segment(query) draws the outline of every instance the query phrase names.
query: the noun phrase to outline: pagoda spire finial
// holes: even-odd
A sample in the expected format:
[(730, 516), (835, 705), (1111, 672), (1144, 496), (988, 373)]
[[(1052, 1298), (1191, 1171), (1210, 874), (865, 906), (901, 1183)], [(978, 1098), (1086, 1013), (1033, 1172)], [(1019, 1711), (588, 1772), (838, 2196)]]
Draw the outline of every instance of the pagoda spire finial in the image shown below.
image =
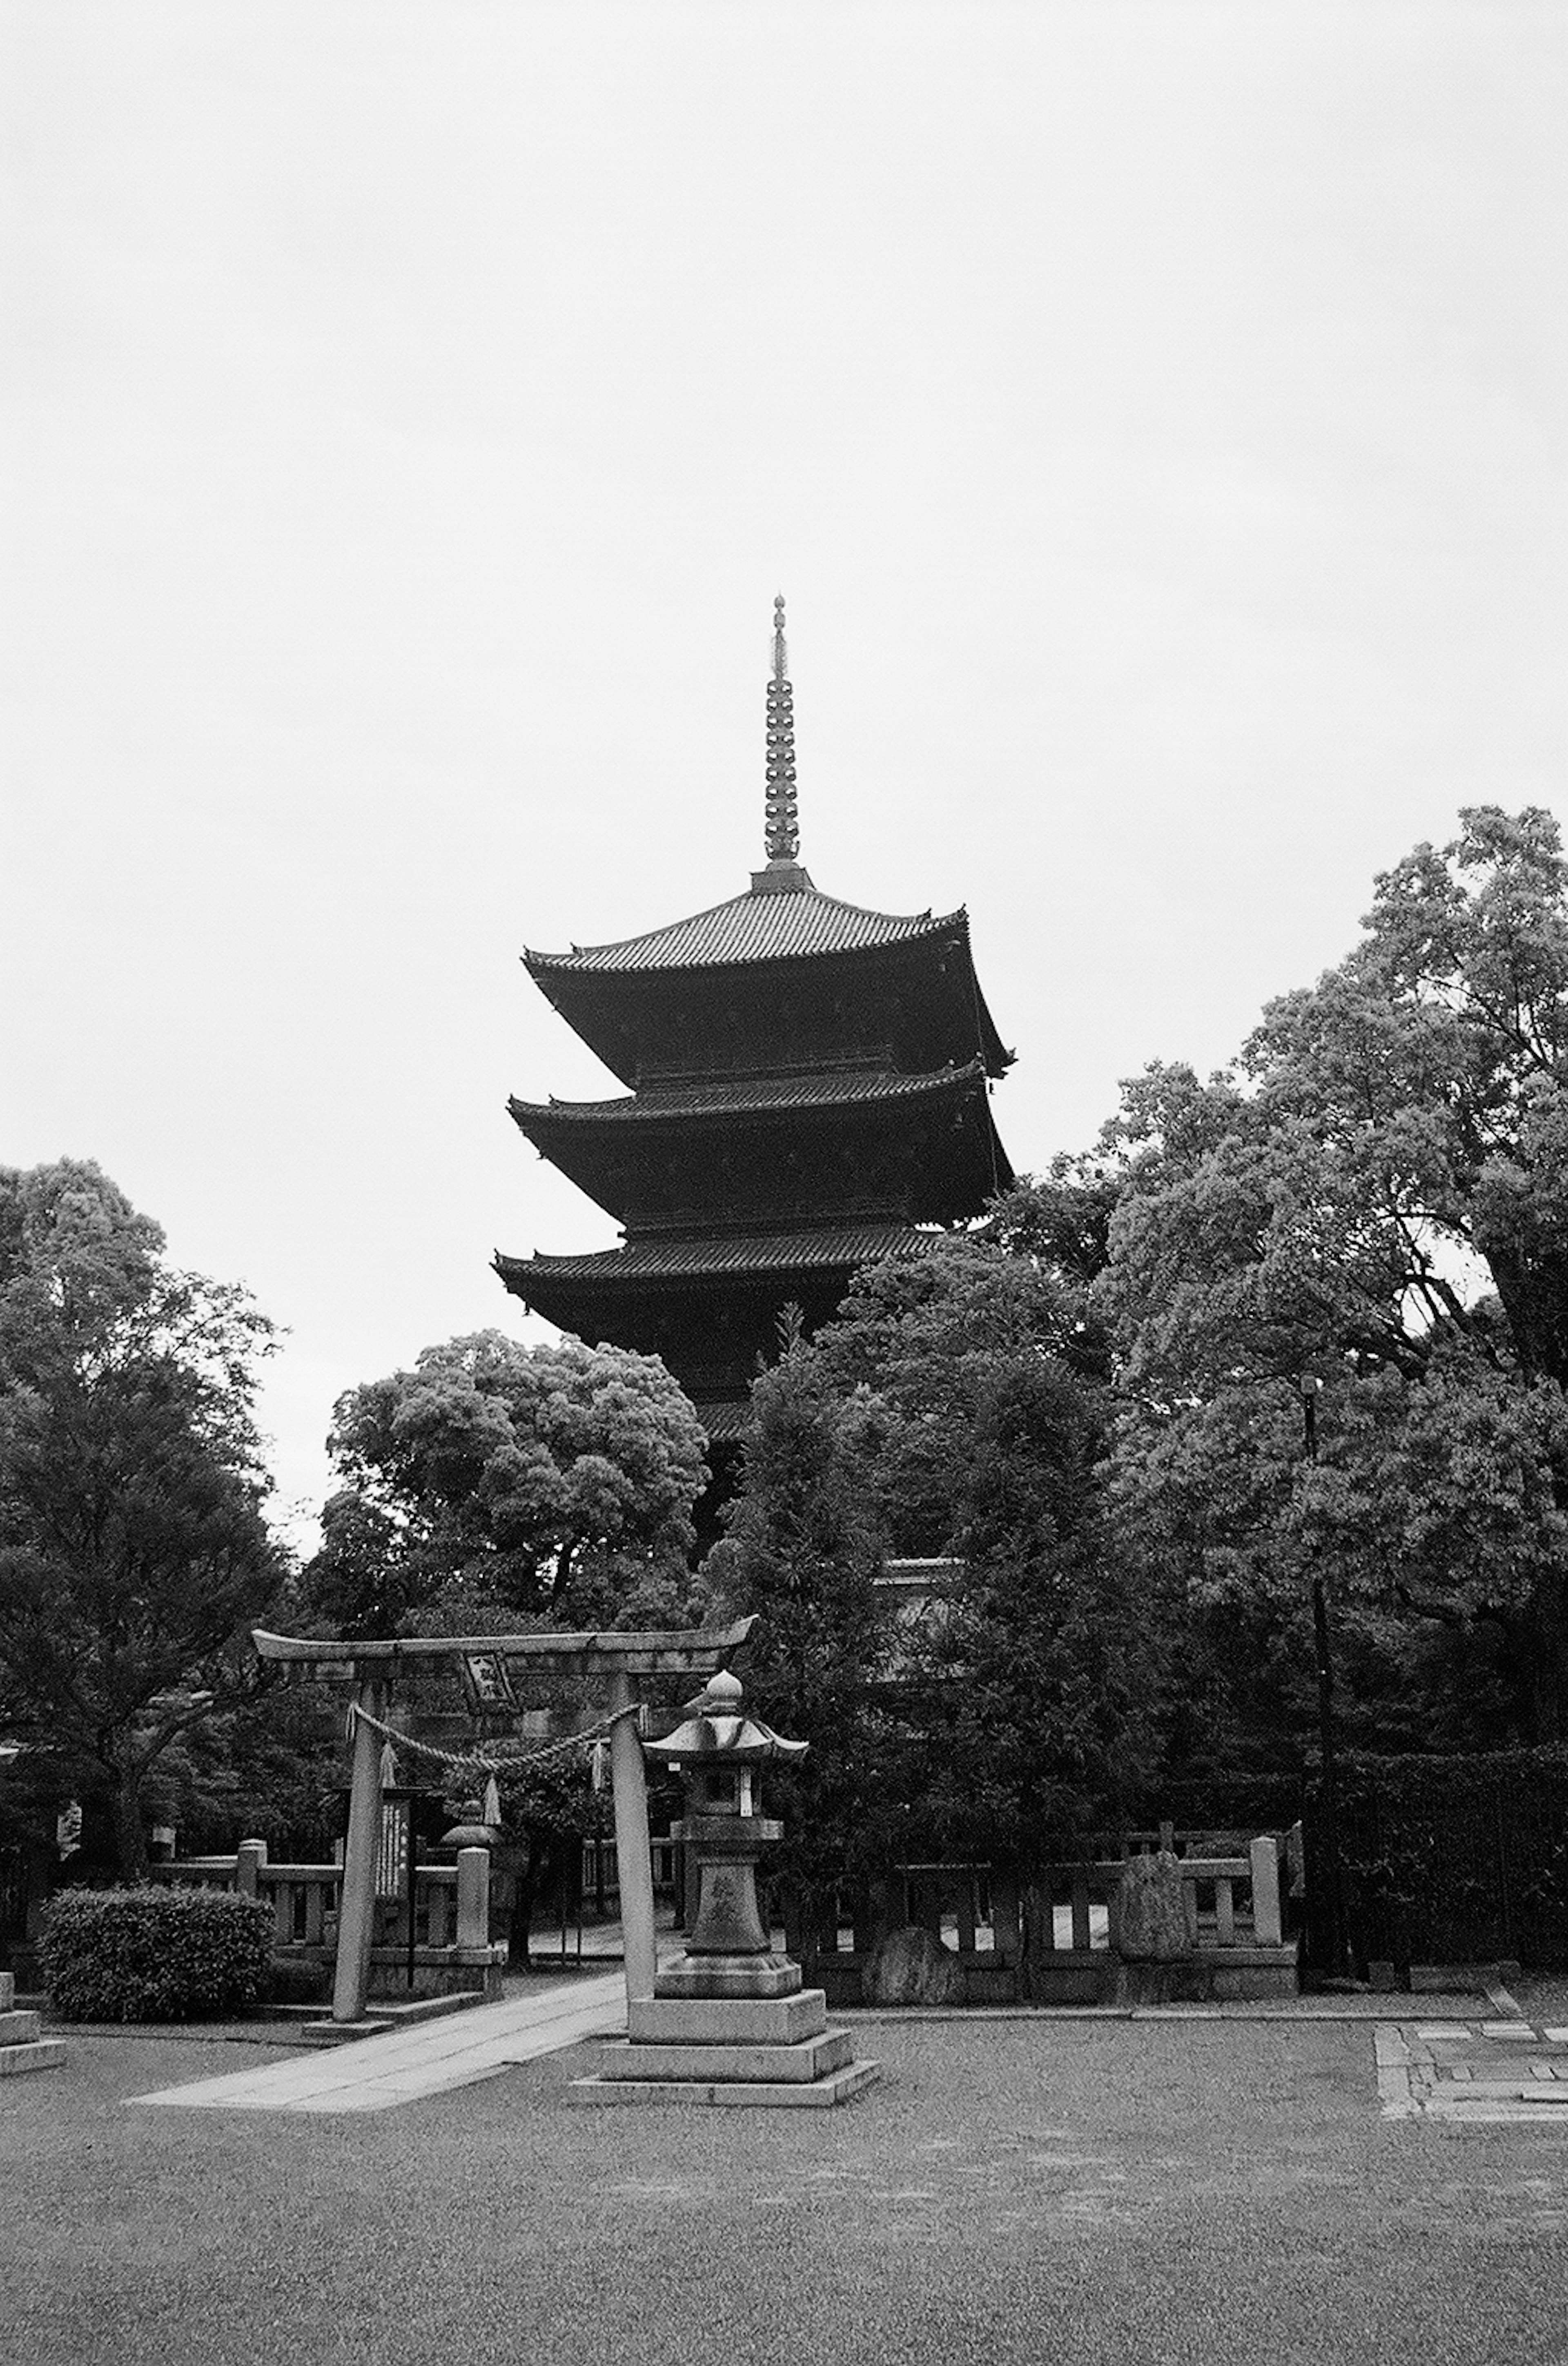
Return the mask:
[(765, 798), (765, 848), (770, 862), (795, 863), (799, 843), (795, 761), (792, 685), (787, 678), (787, 653), (784, 634), (784, 600), (782, 593), (775, 598), (773, 643), (773, 670), (767, 693), (767, 767)]

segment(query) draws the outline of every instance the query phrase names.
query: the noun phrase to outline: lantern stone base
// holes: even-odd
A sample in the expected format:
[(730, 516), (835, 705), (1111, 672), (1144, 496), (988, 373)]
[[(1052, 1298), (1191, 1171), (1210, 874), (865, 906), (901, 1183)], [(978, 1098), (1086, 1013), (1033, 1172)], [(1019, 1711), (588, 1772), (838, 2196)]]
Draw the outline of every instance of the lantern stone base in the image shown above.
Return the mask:
[(792, 2045), (820, 2035), (828, 2026), (825, 1990), (799, 1988), (792, 1994), (770, 1997), (723, 1996), (660, 1998), (649, 2002), (633, 2002), (628, 2009), (627, 2034), (633, 2044), (759, 2045)]
[(800, 1991), (803, 1977), (799, 1966), (785, 1956), (756, 1953), (728, 1955), (687, 1953), (660, 1966), (654, 1987), (657, 1999), (733, 1998), (777, 1998)]
[(853, 2042), (847, 2029), (825, 2029), (821, 2034), (791, 2045), (747, 2044), (662, 2044), (629, 2041), (608, 2048), (609, 2064), (603, 2076), (613, 2080), (800, 2084), (826, 2078), (847, 2067), (853, 2060)]
[[(596, 2077), (573, 2082), (573, 2093), (583, 2101), (662, 2101), (675, 2102), (786, 2107), (844, 2101), (872, 2080), (879, 2066), (854, 2058), (852, 2038), (846, 2029), (829, 2027), (824, 1990), (803, 1988), (798, 1965), (778, 1957), (685, 1958), (660, 1972), (655, 1999), (629, 2005), (627, 2040), (610, 2048), (606, 2068)], [(710, 1985), (695, 1992), (684, 1983), (700, 1979)], [(714, 1989), (714, 1979), (737, 1984)]]
[(572, 2090), (576, 2101), (595, 2104), (680, 2104), (710, 2107), (826, 2108), (847, 2102), (878, 2077), (879, 2064), (860, 2059), (818, 2081), (795, 2083), (685, 2079), (657, 2080), (606, 2078), (574, 2080)]

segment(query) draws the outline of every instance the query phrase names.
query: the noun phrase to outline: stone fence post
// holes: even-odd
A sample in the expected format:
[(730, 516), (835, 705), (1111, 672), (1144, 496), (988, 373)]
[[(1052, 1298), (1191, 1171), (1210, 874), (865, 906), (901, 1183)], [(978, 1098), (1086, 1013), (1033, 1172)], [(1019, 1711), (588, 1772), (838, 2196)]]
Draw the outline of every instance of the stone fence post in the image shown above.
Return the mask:
[(1275, 1947), (1283, 1944), (1280, 1887), (1280, 1844), (1272, 1833), (1255, 1837), (1249, 1846), (1256, 1945)]
[(263, 1839), (253, 1838), (241, 1841), (236, 1849), (234, 1887), (238, 1894), (254, 1898), (258, 1896), (260, 1869), (267, 1864), (267, 1842)]
[(487, 1948), (490, 1938), (489, 1903), (491, 1853), (486, 1847), (472, 1845), (460, 1847), (457, 1853), (457, 1945), (458, 1949)]

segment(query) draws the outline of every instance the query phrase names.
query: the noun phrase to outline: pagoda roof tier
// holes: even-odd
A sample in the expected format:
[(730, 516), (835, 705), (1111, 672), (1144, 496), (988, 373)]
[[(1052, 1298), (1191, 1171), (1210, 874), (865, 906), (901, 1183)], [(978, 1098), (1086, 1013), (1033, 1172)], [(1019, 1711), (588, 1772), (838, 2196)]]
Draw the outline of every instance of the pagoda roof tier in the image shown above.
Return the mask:
[(977, 1058), (964, 1065), (913, 1075), (892, 1071), (846, 1071), (648, 1085), (634, 1094), (582, 1103), (552, 1097), (544, 1104), (513, 1098), (508, 1104), (514, 1120), (527, 1131), (535, 1121), (591, 1124), (727, 1119), (789, 1110), (838, 1109), (946, 1091), (985, 1076), (983, 1062)]
[(987, 1011), (974, 968), (966, 914), (897, 916), (867, 911), (805, 885), (755, 889), (682, 921), (616, 943), (523, 956), (536, 983), (584, 1042), (626, 1084), (827, 1067), (836, 1062), (919, 1072), (981, 1057), (988, 1073), (999, 1076), (1012, 1062)]
[(624, 940), (556, 954), (528, 951), (524, 957), (532, 973), (596, 971), (643, 974), (650, 970), (700, 968), (852, 952), (968, 927), (964, 911), (936, 918), (930, 910), (912, 916), (887, 915), (849, 903), (804, 884), (791, 894), (753, 889), (677, 922)]
[(696, 1403), (694, 1409), (710, 1445), (737, 1445), (750, 1437), (753, 1424), (750, 1395), (743, 1400), (703, 1401)]
[(950, 1222), (976, 1214), (1012, 1177), (992, 1121), (983, 1062), (976, 1058), (964, 1066), (912, 1076), (880, 1071), (641, 1089), (635, 1097), (594, 1103), (510, 1103), (513, 1119), (544, 1156), (635, 1233), (655, 1225), (730, 1229), (877, 1210), (920, 1221)]
[(627, 1287), (668, 1284), (682, 1288), (708, 1278), (754, 1277), (761, 1280), (819, 1269), (848, 1272), (887, 1256), (924, 1255), (944, 1234), (894, 1221), (828, 1225), (789, 1232), (667, 1234), (629, 1242), (615, 1249), (562, 1256), (537, 1254), (527, 1259), (497, 1255), (495, 1266), (509, 1290), (553, 1321), (542, 1292), (560, 1284), (616, 1296)]
[(556, 1325), (591, 1343), (604, 1341), (660, 1357), (695, 1404), (744, 1404), (757, 1369), (778, 1356), (780, 1317), (793, 1304), (808, 1336), (834, 1317), (860, 1268), (889, 1256), (912, 1258), (925, 1254), (946, 1235), (885, 1218), (786, 1232), (713, 1234), (633, 1239), (618, 1250), (577, 1256), (498, 1256), (494, 1264), (509, 1291)]

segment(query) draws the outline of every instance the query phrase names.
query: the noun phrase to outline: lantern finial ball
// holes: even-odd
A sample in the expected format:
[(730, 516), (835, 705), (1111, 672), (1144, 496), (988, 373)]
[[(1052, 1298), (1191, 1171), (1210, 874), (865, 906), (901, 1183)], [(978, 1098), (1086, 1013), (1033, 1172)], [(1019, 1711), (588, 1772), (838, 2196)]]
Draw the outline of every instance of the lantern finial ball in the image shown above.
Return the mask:
[(705, 1707), (708, 1711), (725, 1715), (735, 1714), (742, 1696), (743, 1687), (739, 1680), (728, 1670), (720, 1670), (709, 1679), (704, 1696)]

